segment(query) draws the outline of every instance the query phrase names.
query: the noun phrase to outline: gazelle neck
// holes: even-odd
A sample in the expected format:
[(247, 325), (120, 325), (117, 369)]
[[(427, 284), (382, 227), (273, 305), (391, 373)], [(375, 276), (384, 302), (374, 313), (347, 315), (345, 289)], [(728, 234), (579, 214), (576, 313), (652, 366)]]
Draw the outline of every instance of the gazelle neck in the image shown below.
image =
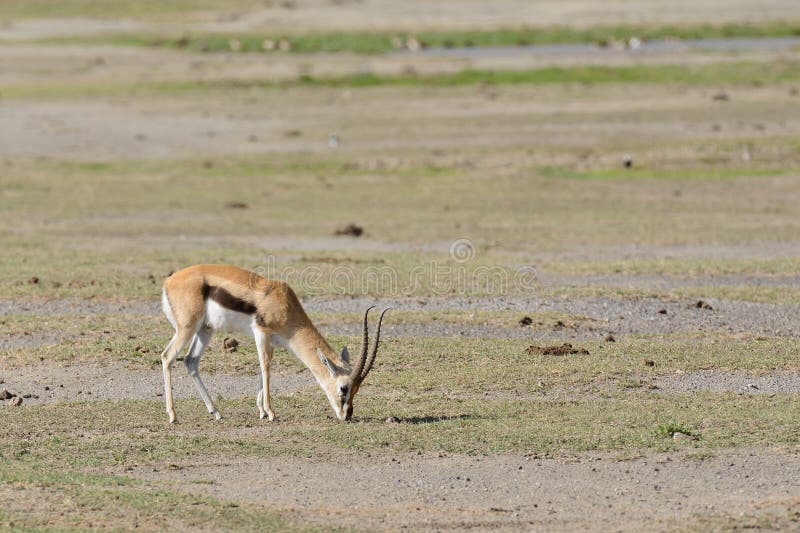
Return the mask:
[(317, 349), (320, 349), (326, 357), (338, 367), (342, 368), (342, 363), (340, 355), (336, 353), (324, 338), (310, 322), (296, 327), (292, 332), (290, 336), (285, 339), (287, 346), (309, 369), (313, 374), (318, 382), (322, 384), (328, 382), (331, 378), (330, 372), (320, 359), (317, 353)]

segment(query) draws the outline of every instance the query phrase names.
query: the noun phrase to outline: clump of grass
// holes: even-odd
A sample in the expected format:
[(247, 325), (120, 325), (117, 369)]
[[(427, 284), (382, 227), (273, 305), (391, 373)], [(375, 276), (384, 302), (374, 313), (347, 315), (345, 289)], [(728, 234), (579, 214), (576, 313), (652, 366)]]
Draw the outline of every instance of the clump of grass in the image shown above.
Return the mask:
[(692, 429), (684, 424), (677, 422), (671, 422), (660, 424), (656, 427), (656, 435), (662, 437), (667, 437), (672, 438), (677, 433), (681, 433), (690, 436), (696, 436)]

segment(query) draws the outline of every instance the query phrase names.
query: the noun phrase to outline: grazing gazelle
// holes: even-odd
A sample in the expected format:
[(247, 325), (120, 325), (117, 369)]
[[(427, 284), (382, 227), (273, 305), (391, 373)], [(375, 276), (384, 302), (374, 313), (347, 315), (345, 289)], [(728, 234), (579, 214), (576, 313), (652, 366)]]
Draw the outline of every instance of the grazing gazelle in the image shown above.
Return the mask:
[(368, 308), (364, 315), (362, 347), (359, 357), (351, 368), (347, 347), (338, 355), (312, 324), (292, 289), (283, 281), (264, 278), (253, 272), (230, 265), (195, 265), (174, 273), (165, 280), (162, 293), (162, 309), (176, 332), (161, 354), (165, 391), (166, 410), (171, 423), (176, 422), (171, 383), (171, 365), (179, 353), (189, 345), (184, 362), (209, 412), (217, 419), (221, 418), (199, 375), (198, 367), (204, 350), (214, 331), (242, 331), (253, 335), (259, 356), (262, 383), (257, 395), (257, 404), (261, 418), (274, 419), (269, 392), (269, 368), (275, 345), (289, 349), (308, 367), (325, 393), (339, 420), (350, 420), (353, 412), (353, 398), (372, 367), (377, 353), (382, 317), (388, 309), (384, 309), (378, 320), (375, 337), (368, 357)]

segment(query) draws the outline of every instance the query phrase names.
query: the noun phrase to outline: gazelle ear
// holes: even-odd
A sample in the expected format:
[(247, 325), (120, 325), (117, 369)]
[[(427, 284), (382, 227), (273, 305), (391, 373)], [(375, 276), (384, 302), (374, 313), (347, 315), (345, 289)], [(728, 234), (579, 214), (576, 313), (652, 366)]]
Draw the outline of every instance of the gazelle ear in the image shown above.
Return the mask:
[(317, 353), (321, 361), (327, 368), (331, 376), (332, 377), (336, 377), (336, 373), (335, 369), (332, 364), (328, 359), (323, 353), (320, 348), (317, 348)]
[(344, 363), (348, 365), (350, 364), (350, 355), (347, 347), (345, 345), (342, 350), (341, 354), (341, 358)]

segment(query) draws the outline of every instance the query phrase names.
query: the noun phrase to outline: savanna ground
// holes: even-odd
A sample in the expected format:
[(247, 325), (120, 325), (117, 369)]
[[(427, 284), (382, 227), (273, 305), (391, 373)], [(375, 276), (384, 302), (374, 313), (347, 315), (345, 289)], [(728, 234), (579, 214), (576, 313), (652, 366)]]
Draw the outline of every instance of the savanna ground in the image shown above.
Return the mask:
[[(637, 2), (318, 1), (252, 2), (38, 0), (0, 4), (0, 292), (0, 384), (23, 398), (22, 406), (0, 406), (0, 527), (7, 529), (352, 529), (657, 530), (797, 529), (800, 518), (800, 275), (800, 6), (791, 1), (747, 2)], [(277, 422), (258, 421), (255, 403), (257, 359), (247, 338), (235, 353), (226, 353), (216, 338), (202, 366), (225, 419), (211, 420), (180, 365), (176, 368), (179, 424), (170, 427), (163, 409), (159, 353), (171, 334), (158, 303), (161, 281), (170, 271), (198, 262), (230, 262), (289, 280), (333, 346), (357, 347), (359, 315), (368, 304), (391, 305), (377, 366), (356, 399), (354, 423), (338, 423), (309, 373), (286, 351), (277, 352), (272, 371)], [(668, 46), (623, 50), (615, 42), (633, 36), (667, 40)], [(768, 39), (715, 49), (685, 38)], [(586, 352), (554, 356), (526, 348), (566, 343)], [(415, 40), (445, 51), (393, 50)], [(334, 234), (350, 222), (365, 228), (361, 237)], [(536, 42), (565, 48), (519, 48)], [(512, 53), (482, 47), (513, 46)]]

